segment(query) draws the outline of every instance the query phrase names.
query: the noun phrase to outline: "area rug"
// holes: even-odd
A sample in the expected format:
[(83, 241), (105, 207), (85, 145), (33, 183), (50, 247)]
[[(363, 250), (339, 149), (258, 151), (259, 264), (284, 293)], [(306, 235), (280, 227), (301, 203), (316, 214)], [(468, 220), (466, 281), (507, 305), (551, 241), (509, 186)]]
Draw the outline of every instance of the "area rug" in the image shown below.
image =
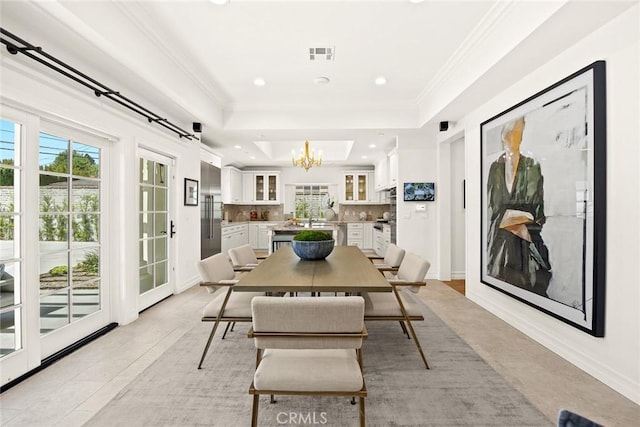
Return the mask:
[[(365, 379), (369, 395), (366, 400), (366, 421), (368, 426), (548, 426), (555, 425), (509, 384), (432, 312), (421, 303), (425, 321), (413, 323), (431, 368), (425, 369), (413, 341), (406, 338), (397, 322), (371, 322), (367, 324), (369, 335), (364, 348)], [(248, 394), (255, 363), (255, 352), (252, 341), (245, 336), (249, 324), (240, 324), (222, 341), (220, 329), (201, 370), (195, 369), (212, 324), (198, 324), (116, 396), (85, 425), (90, 426), (217, 426), (226, 427), (250, 425), (252, 397)], [(358, 426), (358, 407), (345, 398), (290, 396), (277, 396), (277, 403), (271, 405), (267, 396), (263, 396), (260, 405), (259, 426), (297, 425)]]

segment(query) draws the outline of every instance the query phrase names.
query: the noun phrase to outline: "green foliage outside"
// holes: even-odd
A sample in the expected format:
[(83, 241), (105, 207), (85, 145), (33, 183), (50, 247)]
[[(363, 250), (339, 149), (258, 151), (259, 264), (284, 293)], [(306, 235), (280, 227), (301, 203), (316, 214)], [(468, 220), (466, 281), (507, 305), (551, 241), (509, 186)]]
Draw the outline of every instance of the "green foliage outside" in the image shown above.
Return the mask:
[[(56, 222), (56, 217), (53, 215), (42, 215), (41, 218), (42, 223), (40, 228), (39, 237), (41, 241), (55, 241), (56, 239), (58, 228)], [(40, 209), (41, 213), (47, 213), (56, 211), (55, 202), (52, 196), (48, 195), (44, 195), (41, 204)]]
[(68, 274), (68, 269), (66, 265), (62, 265), (54, 267), (48, 272), (53, 276), (63, 276)]
[[(14, 175), (15, 173), (13, 168), (9, 168), (1, 167), (0, 170), (0, 186), (13, 187), (14, 183)], [(14, 163), (13, 159), (4, 159), (0, 161), (0, 164), (9, 165), (13, 165)]]
[[(14, 215), (0, 215), (0, 240), (14, 240)], [(14, 205), (12, 201), (6, 208), (0, 206), (0, 212), (14, 212)]]
[(76, 269), (89, 273), (99, 274), (99, 253), (97, 250), (93, 250), (86, 255), (83, 261), (82, 261), (76, 265)]
[(79, 203), (73, 209), (82, 212), (78, 217), (78, 221), (74, 221), (72, 228), (74, 239), (76, 241), (96, 241), (98, 234), (98, 216), (95, 214), (89, 214), (85, 212), (97, 212), (99, 208), (97, 195), (93, 194), (89, 194), (82, 197)]
[(313, 230), (305, 230), (298, 233), (294, 236), (293, 240), (300, 241), (319, 241), (332, 240), (333, 238), (331, 234), (323, 231)]
[[(93, 157), (87, 153), (81, 154), (74, 150), (72, 152), (72, 174), (77, 176), (90, 177), (95, 178), (99, 177), (99, 166)], [(41, 170), (53, 172), (65, 173), (69, 173), (68, 168), (69, 161), (68, 156), (68, 149), (60, 152), (50, 164), (41, 167)]]

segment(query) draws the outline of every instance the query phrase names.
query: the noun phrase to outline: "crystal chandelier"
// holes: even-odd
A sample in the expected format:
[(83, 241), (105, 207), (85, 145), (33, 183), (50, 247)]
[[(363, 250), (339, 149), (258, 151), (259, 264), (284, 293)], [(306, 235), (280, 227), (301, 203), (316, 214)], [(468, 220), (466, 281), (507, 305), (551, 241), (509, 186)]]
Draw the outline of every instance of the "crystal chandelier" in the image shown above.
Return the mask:
[(299, 166), (303, 168), (307, 171), (313, 166), (320, 166), (322, 162), (322, 156), (320, 151), (316, 159), (315, 150), (309, 150), (309, 142), (305, 140), (305, 146), (303, 150), (302, 148), (298, 158), (296, 158), (295, 151), (296, 150), (292, 150), (292, 162), (293, 166)]

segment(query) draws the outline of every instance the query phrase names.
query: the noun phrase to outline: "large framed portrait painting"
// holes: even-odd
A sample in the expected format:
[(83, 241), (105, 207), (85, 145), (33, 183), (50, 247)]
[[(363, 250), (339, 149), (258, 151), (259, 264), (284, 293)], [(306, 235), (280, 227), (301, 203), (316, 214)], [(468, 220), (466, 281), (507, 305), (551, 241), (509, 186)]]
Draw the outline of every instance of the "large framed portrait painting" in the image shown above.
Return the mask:
[(604, 337), (606, 173), (605, 61), (597, 61), (488, 120), (481, 124), (481, 152), (482, 196), (481, 219), (482, 241), (481, 281), (487, 285), (597, 337)]

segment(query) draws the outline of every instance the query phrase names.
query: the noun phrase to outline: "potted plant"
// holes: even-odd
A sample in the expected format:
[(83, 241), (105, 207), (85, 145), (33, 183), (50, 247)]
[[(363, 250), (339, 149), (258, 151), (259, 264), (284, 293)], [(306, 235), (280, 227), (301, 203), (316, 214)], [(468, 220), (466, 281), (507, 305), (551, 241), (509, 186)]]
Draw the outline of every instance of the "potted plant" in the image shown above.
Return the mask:
[(333, 209), (335, 202), (331, 196), (327, 195), (324, 201), (325, 207), (324, 216), (325, 214), (325, 219), (328, 221), (332, 221), (335, 217), (336, 213)]
[(292, 246), (294, 253), (302, 259), (309, 260), (313, 260), (324, 259), (332, 252), (335, 242), (331, 234), (323, 231), (313, 230), (305, 230), (298, 233), (293, 237)]

